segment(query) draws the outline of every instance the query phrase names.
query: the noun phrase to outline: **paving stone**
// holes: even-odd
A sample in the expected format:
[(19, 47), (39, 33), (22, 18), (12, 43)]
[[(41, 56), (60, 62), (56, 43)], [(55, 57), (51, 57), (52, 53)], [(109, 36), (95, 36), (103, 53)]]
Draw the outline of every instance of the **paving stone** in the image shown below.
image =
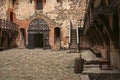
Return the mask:
[(80, 57), (79, 56), (79, 54), (75, 53), (74, 54), (68, 53), (65, 51), (53, 51), (49, 50), (35, 49), (31, 50), (25, 49), (11, 49), (13, 50), (8, 50), (0, 52), (0, 80), (80, 80), (80, 74), (75, 74), (73, 70), (73, 66), (72, 68), (68, 68), (66, 67), (70, 64), (69, 63), (73, 62), (74, 58)]

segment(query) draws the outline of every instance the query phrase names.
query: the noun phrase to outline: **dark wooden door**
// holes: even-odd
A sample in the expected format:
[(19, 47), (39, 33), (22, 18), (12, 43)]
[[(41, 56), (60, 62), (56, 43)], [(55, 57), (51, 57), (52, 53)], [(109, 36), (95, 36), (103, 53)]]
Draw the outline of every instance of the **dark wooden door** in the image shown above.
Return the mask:
[(43, 48), (43, 34), (34, 34), (34, 47), (41, 48)]

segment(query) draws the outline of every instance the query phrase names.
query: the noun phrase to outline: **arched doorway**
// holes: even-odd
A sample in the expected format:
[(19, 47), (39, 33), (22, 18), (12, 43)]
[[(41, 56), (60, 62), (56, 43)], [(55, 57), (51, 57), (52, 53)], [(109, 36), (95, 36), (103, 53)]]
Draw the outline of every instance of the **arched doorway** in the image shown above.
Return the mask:
[(24, 28), (20, 28), (20, 47), (26, 47), (26, 30)]
[(61, 46), (60, 41), (61, 43), (61, 37), (60, 33), (61, 35), (60, 29), (61, 28), (57, 27), (55, 28), (54, 29), (54, 43), (55, 47), (54, 45), (54, 50), (60, 50)]
[(60, 40), (60, 28), (58, 27), (57, 26), (54, 30), (55, 34), (54, 32), (55, 39), (55, 43), (57, 40)]
[(38, 19), (40, 18), (36, 19), (35, 19), (30, 23), (28, 31), (28, 47), (29, 49), (36, 48), (41, 48), (46, 49), (50, 48), (49, 43), (49, 31), (50, 31), (48, 26), (46, 22), (42, 19)]

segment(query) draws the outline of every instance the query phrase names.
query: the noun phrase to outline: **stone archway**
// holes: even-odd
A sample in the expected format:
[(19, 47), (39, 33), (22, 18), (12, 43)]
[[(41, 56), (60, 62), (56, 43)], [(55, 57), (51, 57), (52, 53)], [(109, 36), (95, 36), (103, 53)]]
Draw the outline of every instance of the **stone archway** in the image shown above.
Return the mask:
[(60, 50), (61, 46), (61, 31), (59, 27), (55, 27), (57, 28), (54, 28), (54, 45), (53, 50)]
[(20, 45), (19, 43), (20, 48), (22, 48), (26, 47), (26, 32), (25, 28), (20, 28)]
[(30, 49), (37, 48), (41, 48), (46, 49), (50, 48), (49, 41), (49, 31), (50, 31), (48, 26), (47, 23), (42, 19), (39, 18), (32, 20), (29, 26), (28, 31), (28, 48)]
[(61, 35), (60, 29), (61, 28), (58, 27), (54, 28), (54, 39), (55, 43), (58, 41), (60, 41), (60, 35), (61, 37), (60, 33)]

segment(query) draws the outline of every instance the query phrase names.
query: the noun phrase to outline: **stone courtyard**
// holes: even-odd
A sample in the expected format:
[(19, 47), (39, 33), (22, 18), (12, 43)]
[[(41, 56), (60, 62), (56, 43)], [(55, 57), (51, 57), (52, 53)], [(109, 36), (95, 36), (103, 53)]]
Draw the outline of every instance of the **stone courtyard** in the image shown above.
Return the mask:
[(11, 49), (13, 50), (8, 50), (0, 52), (0, 80), (80, 80), (80, 74), (75, 74), (72, 67), (71, 66), (71, 62), (73, 62), (74, 58), (79, 57), (79, 54), (75, 53), (76, 54), (68, 53), (66, 52), (68, 51), (53, 51), (49, 50), (35, 49), (30, 50), (28, 49)]
[[(120, 71), (114, 68), (111, 69), (113, 70), (102, 70), (100, 69), (98, 64), (84, 64), (84, 69), (82, 73), (78, 74), (74, 73), (74, 60), (75, 58), (79, 58), (80, 53), (69, 53), (69, 51), (67, 50), (55, 51), (39, 49), (35, 48), (37, 49), (14, 49), (3, 51), (0, 52), (0, 80), (120, 80)], [(82, 50), (80, 51), (82, 58), (86, 61), (93, 61), (97, 59), (93, 53), (89, 50)]]

